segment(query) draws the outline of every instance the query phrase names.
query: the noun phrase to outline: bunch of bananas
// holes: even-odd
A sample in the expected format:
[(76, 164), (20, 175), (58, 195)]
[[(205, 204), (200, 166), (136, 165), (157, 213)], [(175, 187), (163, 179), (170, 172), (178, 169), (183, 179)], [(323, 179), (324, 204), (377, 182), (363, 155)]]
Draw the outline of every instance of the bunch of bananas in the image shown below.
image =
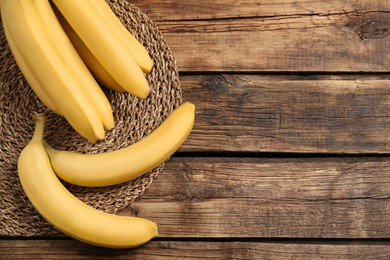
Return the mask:
[(93, 142), (104, 138), (105, 131), (114, 128), (114, 121), (111, 107), (104, 93), (97, 82), (105, 86), (120, 92), (129, 92), (142, 99), (148, 96), (150, 89), (144, 73), (148, 73), (153, 68), (153, 63), (147, 51), (141, 43), (129, 33), (104, 0), (69, 0), (65, 1), (59, 0), (32, 0), (26, 1), (16, 0), (1, 0), (1, 12), (4, 29), (8, 43), (18, 65), (29, 84), (44, 105), (57, 114), (63, 116), (76, 131), (82, 136)]
[[(153, 63), (146, 49), (129, 33), (104, 0), (0, 0), (1, 17), (8, 44), (21, 71), (37, 96), (50, 110), (65, 118), (80, 135), (93, 142), (104, 138), (105, 132), (115, 126), (111, 107), (99, 83), (121, 93), (128, 92), (144, 100), (149, 95), (150, 89), (144, 74), (151, 71)], [(185, 102), (175, 109), (153, 132), (137, 143), (115, 151), (101, 154), (84, 154), (54, 149), (43, 138), (46, 119), (43, 115), (35, 115), (35, 131), (31, 140), (20, 154), (18, 161), (18, 172), (23, 189), (34, 207), (45, 219), (59, 230), (76, 239), (95, 245), (114, 248), (125, 248), (138, 246), (147, 242), (158, 234), (157, 225), (153, 222), (142, 218), (121, 216), (105, 213), (90, 207), (73, 196), (62, 184), (58, 177), (72, 184), (93, 187), (113, 185), (134, 179), (150, 171), (168, 159), (184, 142), (193, 128), (195, 115), (195, 105)]]

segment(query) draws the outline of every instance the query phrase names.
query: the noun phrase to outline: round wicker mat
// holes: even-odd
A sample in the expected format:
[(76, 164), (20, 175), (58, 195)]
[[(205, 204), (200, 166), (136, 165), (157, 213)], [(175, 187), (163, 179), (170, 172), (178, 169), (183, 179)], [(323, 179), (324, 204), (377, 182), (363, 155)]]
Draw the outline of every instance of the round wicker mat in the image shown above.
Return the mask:
[[(0, 211), (0, 235), (7, 236), (26, 236), (54, 234), (59, 233), (50, 225), (35, 211), (22, 190), (17, 173), (17, 159), (21, 151), (30, 140), (34, 129), (34, 124), (31, 118), (33, 112), (40, 112), (46, 114), (48, 119), (44, 138), (55, 148), (77, 151), (83, 153), (100, 153), (125, 147), (141, 139), (153, 130), (182, 102), (181, 93), (176, 63), (166, 42), (154, 23), (138, 9), (124, 0), (110, 0), (109, 3), (128, 29), (148, 50), (154, 62), (154, 69), (147, 76), (151, 89), (151, 95), (145, 100), (141, 100), (129, 94), (120, 94), (110, 90), (104, 89), (112, 106), (116, 125), (114, 129), (107, 132), (105, 140), (92, 144), (77, 134), (64, 119), (47, 110), (40, 102), (32, 91), (19, 70), (7, 45), (2, 26), (0, 26), (0, 58), (1, 62), (0, 75)], [(163, 170), (164, 163), (154, 170), (135, 180), (130, 182), (107, 187), (93, 188), (80, 187), (63, 183), (67, 188), (81, 200), (98, 209), (111, 213), (115, 213), (128, 206), (148, 188), (152, 182)]]

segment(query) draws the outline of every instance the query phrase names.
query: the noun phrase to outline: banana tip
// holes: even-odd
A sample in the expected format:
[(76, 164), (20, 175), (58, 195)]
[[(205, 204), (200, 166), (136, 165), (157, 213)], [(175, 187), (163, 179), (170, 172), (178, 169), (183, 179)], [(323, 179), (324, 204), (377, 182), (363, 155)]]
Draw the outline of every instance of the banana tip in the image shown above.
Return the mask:
[(189, 102), (185, 102), (181, 105), (186, 106), (188, 107), (195, 112), (196, 108), (195, 104)]

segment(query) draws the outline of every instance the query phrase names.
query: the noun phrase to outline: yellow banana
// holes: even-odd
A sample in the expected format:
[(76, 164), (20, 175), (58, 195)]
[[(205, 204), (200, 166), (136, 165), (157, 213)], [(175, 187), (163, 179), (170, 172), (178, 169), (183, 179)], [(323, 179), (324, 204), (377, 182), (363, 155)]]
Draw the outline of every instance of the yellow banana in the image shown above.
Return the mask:
[(99, 18), (94, 8), (89, 1), (71, 0), (64, 1), (62, 0), (52, 0), (52, 1), (78, 35), (100, 63), (110, 74), (120, 86), (128, 92), (144, 99), (149, 95), (150, 89), (147, 81), (142, 71), (126, 48), (116, 35), (109, 27), (104, 20)]
[(159, 234), (155, 223), (145, 219), (136, 217), (131, 217), (109, 214), (91, 207), (74, 197), (62, 184), (52, 170), (49, 158), (43, 145), (43, 138), (45, 119), (43, 116), (36, 116), (36, 126), (34, 134), (29, 144), (23, 149), (18, 160), (18, 172), (21, 184), (28, 198), (37, 211), (51, 224), (59, 230), (68, 235), (78, 240), (94, 245), (111, 248), (127, 248), (139, 246), (147, 242)]
[(3, 21), (6, 25), (19, 53), (34, 76), (45, 90), (48, 96), (58, 109), (60, 114), (63, 115), (70, 124), (78, 133), (92, 142), (104, 138), (104, 129), (101, 119), (80, 88), (74, 87), (77, 83), (76, 79), (62, 59), (55, 48), (46, 35), (39, 17), (36, 12), (31, 0), (16, 1), (14, 0), (2, 0), (2, 13)]
[(125, 91), (112, 77), (100, 63), (72, 28), (55, 6), (53, 6), (53, 10), (55, 13), (62, 27), (66, 33), (69, 39), (83, 61), (88, 68), (96, 79), (98, 81), (106, 87), (116, 91), (120, 93), (124, 93)]
[(78, 84), (73, 86), (75, 88), (80, 88), (84, 93), (88, 100), (101, 117), (103, 124), (107, 130), (114, 128), (114, 121), (111, 107), (104, 93), (93, 77), (73, 46), (63, 29), (51, 7), (49, 0), (31, 0), (41, 20), (47, 36), (51, 42), (56, 48), (60, 56), (69, 69), (70, 73), (74, 73), (74, 77), (78, 82)]
[(125, 46), (131, 54), (135, 61), (145, 73), (149, 73), (153, 66), (153, 62), (144, 46), (132, 35), (122, 23), (112, 10), (105, 0), (88, 0), (96, 9), (96, 10), (106, 22), (109, 26), (111, 30), (115, 33)]
[(82, 154), (74, 152), (57, 150), (45, 143), (45, 147), (48, 153), (53, 168), (56, 174), (62, 179), (68, 182), (82, 186), (104, 186), (116, 184), (130, 180), (150, 171), (169, 158), (185, 141), (193, 127), (195, 114), (195, 106), (188, 102), (182, 104), (171, 113), (160, 126), (142, 140), (130, 146), (115, 151), (98, 154)]
[(49, 97), (46, 92), (42, 87), (42, 85), (29, 68), (23, 58), (20, 54), (14, 42), (4, 21), (3, 22), (3, 27), (6, 37), (7, 41), (12, 53), (14, 58), (24, 77), (25, 77), (31, 88), (43, 104), (49, 109), (55, 113), (60, 115), (59, 110)]

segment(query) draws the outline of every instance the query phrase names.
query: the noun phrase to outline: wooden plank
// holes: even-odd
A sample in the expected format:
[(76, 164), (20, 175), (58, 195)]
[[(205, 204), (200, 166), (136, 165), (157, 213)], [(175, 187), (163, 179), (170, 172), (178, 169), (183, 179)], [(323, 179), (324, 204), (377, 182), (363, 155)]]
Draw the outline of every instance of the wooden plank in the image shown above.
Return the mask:
[(253, 0), (240, 1), (232, 0), (204, 0), (195, 2), (190, 0), (172, 1), (168, 1), (150, 0), (146, 1), (138, 0), (126, 0), (139, 8), (155, 22), (168, 21), (197, 20), (244, 18), (269, 17), (280, 15), (309, 14), (316, 14), (320, 16), (335, 13), (344, 13), (345, 15), (364, 12), (386, 10), (390, 10), (390, 2), (379, 0), (359, 0), (351, 1), (329, 0), (325, 1), (319, 0), (302, 0), (298, 1), (294, 0), (261, 0), (263, 1)]
[(0, 240), (0, 259), (41, 259), (44, 255), (46, 259), (91, 259), (92, 256), (95, 259), (140, 259), (144, 260), (151, 259), (202, 259), (206, 258), (221, 259), (308, 259), (312, 260), (317, 259), (373, 259), (377, 260), (390, 258), (390, 244), (387, 242), (358, 242), (348, 243), (335, 241), (328, 243), (303, 243), (291, 242), (287, 243), (279, 242), (252, 242), (232, 241), (228, 242), (180, 241), (152, 241), (140, 248), (119, 250), (99, 248), (92, 247), (73, 240)]
[(390, 238), (390, 159), (386, 157), (315, 158), (194, 158), (180, 157), (171, 159), (161, 176), (155, 180), (153, 184), (138, 201), (121, 214), (133, 214), (150, 219), (158, 223), (161, 237), (171, 238), (178, 237), (216, 238), (237, 237), (257, 238), (261, 237), (332, 238)]
[(390, 18), (390, 2), (377, 0), (373, 1), (364, 0), (354, 1), (298, 1), (292, 0), (268, 1), (226, 1), (222, 0), (212, 1), (155, 1), (131, 1), (151, 18), (162, 32), (178, 61), (179, 71), (295, 71), (355, 72), (359, 71), (378, 72), (390, 72), (389, 34)]
[(183, 100), (192, 102), (197, 105), (195, 128), (180, 151), (211, 152), (279, 152), (312, 153), (390, 153), (390, 81), (387, 77), (382, 80), (358, 77), (326, 77), (304, 76), (300, 77), (292, 76), (271, 76), (224, 74), (220, 75), (181, 76), (181, 81), (183, 93)]

